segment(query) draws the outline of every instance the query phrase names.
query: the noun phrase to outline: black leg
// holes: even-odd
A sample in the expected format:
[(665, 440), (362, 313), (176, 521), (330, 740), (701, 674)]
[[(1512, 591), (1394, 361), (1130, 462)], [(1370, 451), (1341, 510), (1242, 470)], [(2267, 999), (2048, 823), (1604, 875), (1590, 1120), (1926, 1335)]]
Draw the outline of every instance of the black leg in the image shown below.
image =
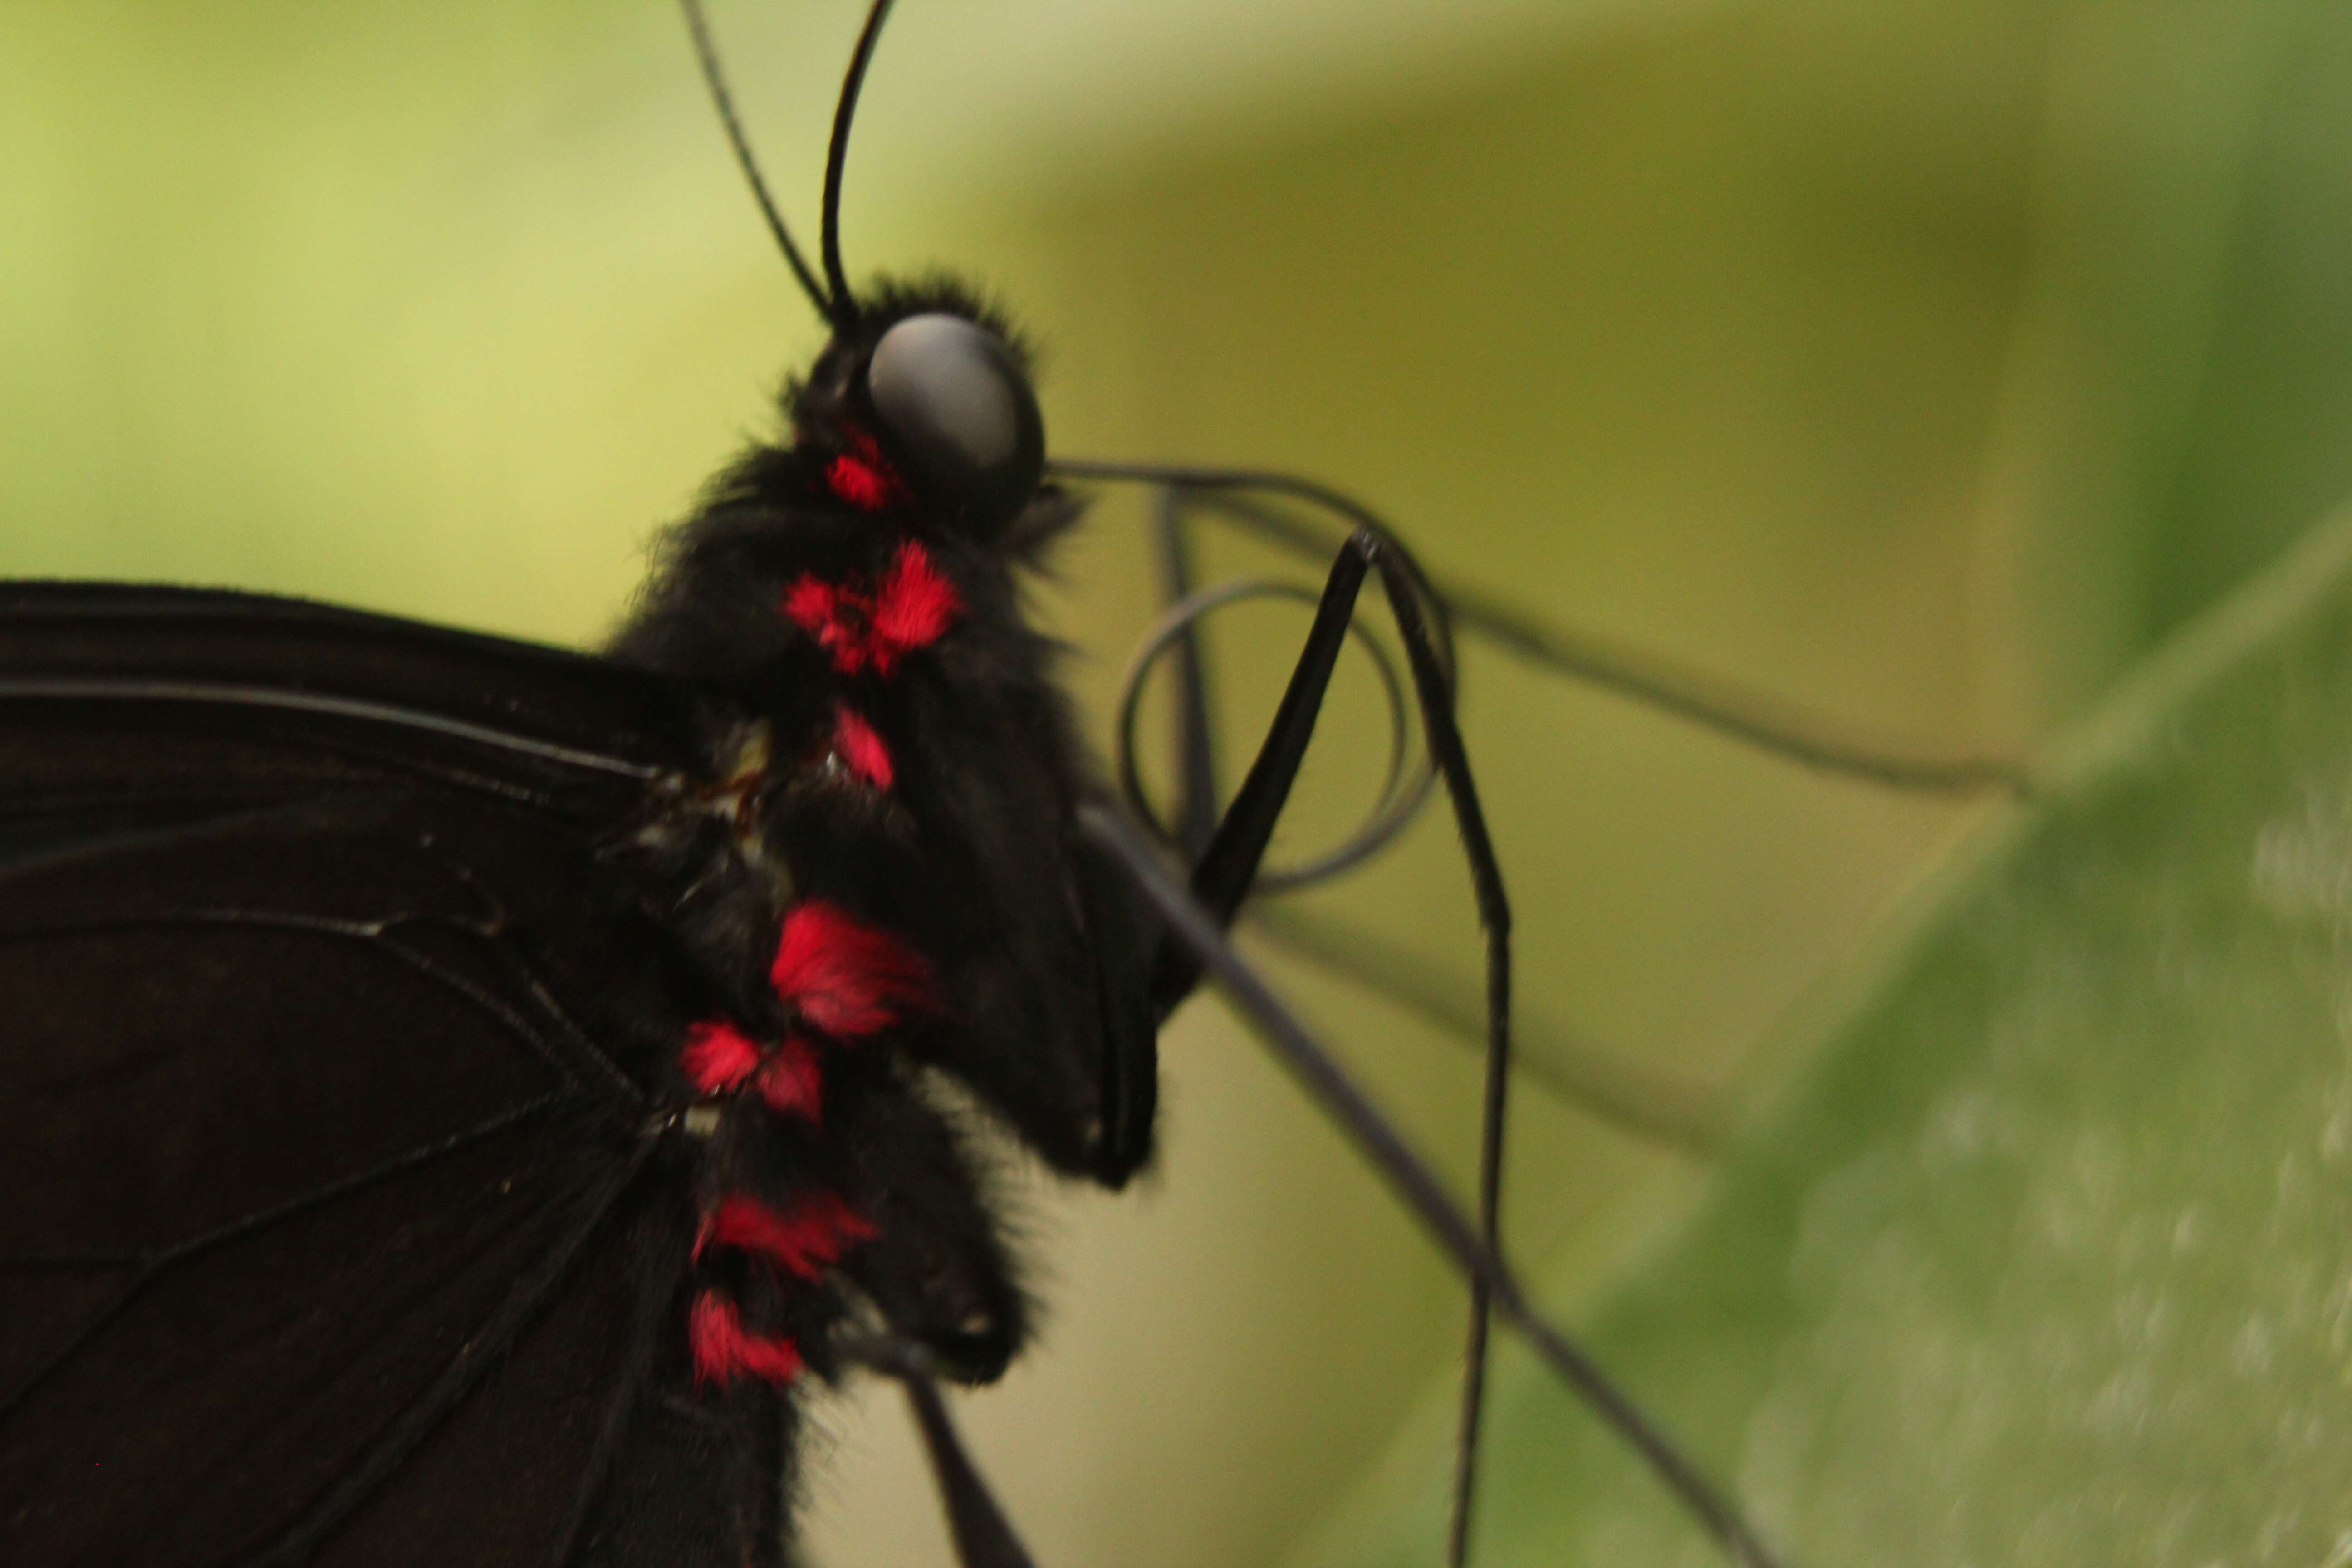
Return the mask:
[[(1428, 586), (1402, 548), (1373, 528), (1351, 535), (1334, 563), (1312, 628), (1265, 741), (1234, 803), (1192, 873), (1192, 895), (1224, 926), (1245, 897), (1307, 750), (1368, 568), (1378, 571), (1404, 644), (1430, 751), (1444, 781), (1470, 866), (1487, 949), (1487, 1044), (1480, 1144), (1478, 1208), (1482, 1240), (1490, 1251), (1499, 1247), (1499, 1203), (1509, 1074), (1510, 910), (1453, 709), (1452, 682), (1427, 623)], [(1491, 1312), (1485, 1283), (1473, 1276), (1448, 1563), (1460, 1568), (1467, 1557)], [(1198, 983), (1201, 959), (1183, 943), (1168, 942), (1154, 963), (1154, 1001), (1169, 1008)]]
[[(1447, 791), (1468, 859), (1487, 948), (1486, 1054), (1480, 1141), (1478, 1202), (1481, 1237), (1490, 1252), (1499, 1248), (1499, 1210), (1509, 1075), (1510, 910), (1454, 711), (1451, 673), (1429, 628), (1424, 605), (1436, 602), (1426, 583), (1400, 545), (1369, 525), (1352, 534), (1332, 564), (1317, 616), (1265, 739), (1235, 799), (1192, 868), (1192, 892), (1223, 927), (1229, 924), (1249, 890), (1307, 750), (1368, 568), (1378, 571), (1405, 647), (1429, 748)], [(1473, 1275), (1447, 1563), (1464, 1568), (1472, 1521), (1491, 1311), (1485, 1281)], [(1164, 941), (1153, 964), (1153, 999), (1162, 1016), (1199, 983), (1202, 958), (1182, 942)]]
[[(1510, 1060), (1511, 913), (1454, 713), (1452, 689), (1422, 613), (1427, 585), (1401, 547), (1367, 528), (1349, 539), (1349, 552), (1368, 555), (1379, 571), (1408, 655), (1431, 751), (1445, 785), (1471, 869), (1487, 956), (1487, 1043), (1482, 1111), (1478, 1197), (1480, 1237), (1490, 1253), (1500, 1256), (1499, 1211)], [(1448, 1555), (1450, 1568), (1465, 1568), (1472, 1521), (1491, 1312), (1490, 1294), (1486, 1282), (1473, 1276)]]
[(1513, 1271), (1446, 1194), (1442, 1184), (1250, 964), (1233, 948), (1218, 921), (1160, 864), (1150, 838), (1109, 807), (1091, 802), (1079, 809), (1079, 830), (1123, 868), (1145, 900), (1235, 1002), (1277, 1055), (1366, 1155), (1442, 1247), (1486, 1289), (1494, 1311), (1523, 1334), (1542, 1360), (1587, 1399), (1628, 1441), (1740, 1568), (1780, 1568), (1778, 1561), (1738, 1511), (1574, 1342), (1537, 1314)]
[[(1512, 1068), (1521, 1079), (1629, 1135), (1659, 1143), (1699, 1163), (1716, 1163), (1725, 1152), (1730, 1118), (1714, 1098), (1644, 1068), (1621, 1052), (1580, 1037), (1556, 1020), (1532, 1014), (1514, 996)], [(1433, 1026), (1452, 1044), (1485, 1049), (1486, 1007), (1483, 985), (1458, 975), (1412, 948), (1326, 910), (1307, 911), (1276, 902), (1253, 904), (1247, 910), (1249, 929), (1284, 953), (1381, 998)]]
[[(1211, 725), (1205, 652), (1196, 626), (1184, 628), (1175, 646), (1176, 757), (1181, 790), (1176, 823), (1178, 842), (1188, 860), (1197, 863), (1205, 854), (1216, 829), (1219, 798), (1213, 734)], [(1161, 487), (1155, 495), (1153, 531), (1164, 607), (1180, 604), (1194, 588), (1194, 575), (1184, 517), (1185, 490), (1172, 485)]]
[[(1510, 909), (1455, 716), (1447, 608), (1410, 555), (1365, 508), (1336, 491), (1288, 476), (1156, 469), (1142, 465), (1058, 465), (1064, 473), (1221, 489), (1260, 489), (1296, 495), (1346, 516), (1358, 525), (1333, 563), (1308, 639), (1264, 743), (1234, 804), (1193, 869), (1190, 900), (1175, 895), (1135, 830), (1105, 807), (1083, 807), (1081, 826), (1091, 839), (1117, 854), (1167, 925), (1154, 965), (1153, 1000), (1164, 1016), (1209, 967), (1276, 1042), (1282, 1052), (1464, 1264), (1473, 1286), (1447, 1561), (1463, 1568), (1468, 1550), (1491, 1314), (1502, 1310), (1648, 1458), (1740, 1563), (1769, 1568), (1772, 1561), (1743, 1521), (1571, 1344), (1535, 1317), (1500, 1260), (1499, 1202), (1510, 1061)], [(1474, 1234), (1425, 1168), (1234, 952), (1223, 936), (1251, 884), (1304, 756), (1367, 570), (1378, 572), (1406, 651), (1430, 754), (1445, 785), (1470, 868), (1486, 947), (1486, 1058), (1482, 1117), (1477, 1228)]]
[[(1347, 632), (1368, 563), (1357, 552), (1348, 550), (1334, 564), (1303, 651), (1256, 758), (1192, 874), (1192, 895), (1228, 925), (1248, 892), (1312, 737), (1326, 690)], [(1181, 943), (1165, 942), (1154, 962), (1152, 994), (1159, 1015), (1164, 1017), (1199, 983), (1201, 962)]]
[[(1714, 678), (1607, 640), (1566, 630), (1495, 596), (1447, 582), (1435, 595), (1463, 629), (1552, 673), (1594, 684), (1793, 763), (1900, 790), (1964, 794), (1996, 788), (2021, 795), (2032, 792), (2028, 768), (2000, 758), (1926, 756), (1906, 752), (1756, 689)], [(1344, 519), (1349, 527), (1382, 525), (1366, 508), (1339, 492), (1287, 474), (1177, 466), (1064, 460), (1051, 465), (1055, 473), (1068, 478), (1141, 481), (1189, 489), (1199, 511), (1299, 555), (1326, 560), (1334, 546), (1330, 532), (1252, 499), (1251, 492), (1289, 497)]]
[(927, 1449), (949, 1521), (958, 1560), (962, 1568), (1034, 1568), (1034, 1562), (961, 1446), (934, 1378), (930, 1352), (913, 1342), (891, 1336), (851, 1341), (839, 1346), (845, 1357), (898, 1380), (904, 1388)]

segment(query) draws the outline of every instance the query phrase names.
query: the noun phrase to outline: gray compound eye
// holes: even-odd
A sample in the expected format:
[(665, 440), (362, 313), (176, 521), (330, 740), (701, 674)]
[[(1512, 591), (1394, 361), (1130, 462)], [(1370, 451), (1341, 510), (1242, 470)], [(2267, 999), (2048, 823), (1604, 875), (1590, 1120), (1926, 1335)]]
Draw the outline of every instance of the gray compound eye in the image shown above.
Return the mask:
[(888, 327), (874, 349), (866, 370), (867, 391), (893, 452), (908, 478), (928, 499), (951, 509), (967, 528), (985, 539), (1000, 531), (1026, 505), (1042, 478), (1045, 447), (1042, 417), (1034, 392), (1011, 352), (996, 335), (962, 316), (938, 311), (908, 317)]

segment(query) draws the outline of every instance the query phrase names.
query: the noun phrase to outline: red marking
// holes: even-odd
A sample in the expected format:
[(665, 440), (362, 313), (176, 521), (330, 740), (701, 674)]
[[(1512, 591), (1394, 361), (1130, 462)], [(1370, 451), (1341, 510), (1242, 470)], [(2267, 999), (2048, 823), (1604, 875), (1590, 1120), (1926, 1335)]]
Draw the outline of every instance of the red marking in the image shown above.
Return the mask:
[(856, 596), (805, 572), (788, 587), (781, 603), (782, 612), (835, 655), (836, 665), (840, 664), (845, 644), (851, 639), (854, 630), (845, 625), (847, 611), (854, 606)]
[(815, 1051), (808, 1042), (796, 1036), (787, 1036), (753, 1079), (753, 1087), (768, 1108), (781, 1114), (802, 1116), (813, 1123), (820, 1120), (822, 1098), (822, 1071)]
[(706, 1095), (732, 1094), (748, 1087), (778, 1114), (803, 1116), (814, 1123), (819, 1119), (822, 1100), (822, 1067), (813, 1045), (803, 1038), (789, 1035), (772, 1047), (764, 1048), (728, 1021), (698, 1023), (689, 1029), (681, 1052), (682, 1066), (691, 1084)]
[[(872, 636), (882, 647), (910, 650), (929, 646), (945, 634), (963, 607), (954, 584), (936, 568), (928, 552), (917, 542), (902, 542), (880, 588), (873, 616)], [(877, 652), (877, 672), (887, 675), (891, 671)]]
[(853, 429), (847, 432), (848, 450), (834, 458), (826, 472), (826, 484), (835, 496), (860, 510), (875, 512), (907, 498), (906, 488), (873, 437), (864, 431)]
[(873, 727), (846, 704), (836, 704), (834, 749), (841, 755), (854, 774), (877, 790), (888, 791), (894, 783), (895, 773), (888, 749)]
[(762, 1067), (760, 1048), (730, 1023), (722, 1020), (698, 1024), (689, 1028), (680, 1058), (689, 1081), (704, 1094), (730, 1093), (740, 1087)]
[(779, 608), (827, 649), (836, 671), (854, 675), (870, 668), (883, 678), (892, 675), (907, 655), (936, 642), (953, 624), (964, 606), (953, 584), (939, 570), (921, 543), (902, 541), (889, 566), (872, 589), (826, 582), (805, 573), (787, 588)]
[(837, 1037), (853, 1038), (871, 1035), (895, 1022), (906, 1008), (933, 1008), (929, 967), (922, 956), (892, 933), (858, 921), (833, 904), (813, 899), (797, 905), (786, 917), (770, 977), (776, 992), (814, 1027)]
[(698, 1295), (690, 1308), (688, 1329), (689, 1344), (698, 1384), (726, 1384), (745, 1373), (780, 1385), (793, 1381), (804, 1364), (793, 1341), (787, 1337), (756, 1335), (744, 1330), (737, 1304), (718, 1292), (707, 1290)]
[(787, 1214), (740, 1194), (728, 1195), (704, 1221), (693, 1248), (697, 1259), (710, 1245), (740, 1250), (804, 1279), (814, 1279), (855, 1245), (876, 1236), (878, 1231), (835, 1194), (816, 1192), (797, 1201)]

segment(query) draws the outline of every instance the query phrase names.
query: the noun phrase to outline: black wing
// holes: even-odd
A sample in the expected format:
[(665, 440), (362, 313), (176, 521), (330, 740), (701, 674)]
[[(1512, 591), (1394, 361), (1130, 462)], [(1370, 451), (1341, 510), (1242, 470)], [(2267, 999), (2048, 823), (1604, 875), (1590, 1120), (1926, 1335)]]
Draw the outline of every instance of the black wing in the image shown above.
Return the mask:
[(765, 1563), (778, 1551), (784, 1411), (772, 1394), (687, 1403), (673, 1318), (693, 1223), (692, 1194), (660, 1125), (662, 1069), (698, 999), (659, 931), (598, 853), (689, 763), (689, 695), (607, 662), (306, 605), (218, 594), (38, 584), (0, 591), (0, 1559), (16, 1563)]

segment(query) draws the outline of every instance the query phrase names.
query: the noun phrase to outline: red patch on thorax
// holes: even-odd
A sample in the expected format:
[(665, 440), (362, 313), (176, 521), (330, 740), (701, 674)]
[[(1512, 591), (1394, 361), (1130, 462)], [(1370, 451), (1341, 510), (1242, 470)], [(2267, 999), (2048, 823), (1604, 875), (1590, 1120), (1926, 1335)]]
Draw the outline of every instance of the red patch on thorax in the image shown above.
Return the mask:
[(890, 932), (861, 922), (829, 902), (811, 899), (796, 906), (787, 914), (770, 977), (777, 994), (814, 1027), (841, 1039), (870, 1036), (895, 1022), (908, 1009), (935, 1009), (929, 965), (919, 952)]
[(952, 626), (964, 606), (953, 584), (939, 570), (921, 543), (902, 541), (888, 568), (871, 587), (827, 582), (805, 573), (785, 590), (780, 609), (826, 649), (837, 672), (855, 675), (869, 668), (884, 678), (892, 675), (908, 654), (932, 645)]
[(870, 512), (882, 510), (895, 502), (908, 499), (905, 485), (869, 433), (853, 429), (846, 436), (847, 449), (831, 461), (826, 471), (826, 486), (836, 497), (858, 510)]

